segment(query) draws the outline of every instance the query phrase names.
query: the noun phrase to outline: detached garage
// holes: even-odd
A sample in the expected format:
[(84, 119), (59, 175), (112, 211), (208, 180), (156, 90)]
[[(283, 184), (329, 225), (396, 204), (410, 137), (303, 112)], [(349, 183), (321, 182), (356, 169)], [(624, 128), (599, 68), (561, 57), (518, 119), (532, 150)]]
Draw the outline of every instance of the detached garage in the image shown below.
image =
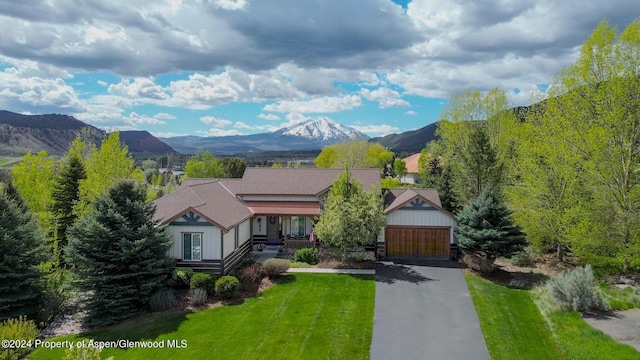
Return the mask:
[(452, 214), (442, 208), (438, 194), (435, 189), (390, 189), (385, 197), (385, 213), (387, 217), (387, 223), (378, 245), (378, 250), (383, 252), (389, 257), (402, 257), (448, 259), (450, 254), (451, 244), (455, 244), (454, 232), (456, 228), (456, 223)]

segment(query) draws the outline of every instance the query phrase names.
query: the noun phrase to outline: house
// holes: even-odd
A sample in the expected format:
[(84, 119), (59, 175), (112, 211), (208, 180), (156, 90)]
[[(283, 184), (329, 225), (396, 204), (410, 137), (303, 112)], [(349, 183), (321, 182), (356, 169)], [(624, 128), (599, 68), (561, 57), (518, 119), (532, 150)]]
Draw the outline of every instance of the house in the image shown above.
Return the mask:
[[(241, 179), (185, 179), (178, 190), (157, 200), (155, 220), (165, 226), (174, 243), (168, 254), (178, 260), (178, 265), (225, 274), (232, 270), (257, 245), (279, 245), (290, 248), (311, 246), (314, 218), (320, 215), (322, 204), (332, 184), (344, 170), (336, 169), (296, 168), (247, 168)], [(395, 256), (448, 258), (449, 244), (454, 241), (455, 222), (452, 216), (441, 207), (437, 192), (432, 189), (390, 189), (385, 196), (385, 213), (387, 217), (387, 228), (382, 231), (377, 247), (380, 252)], [(350, 175), (361, 182), (365, 189), (380, 189), (380, 173), (378, 169), (351, 169)]]
[(405, 162), (406, 166), (407, 173), (399, 179), (403, 183), (414, 184), (420, 182), (419, 173), (419, 159), (422, 153), (417, 153), (402, 159)]

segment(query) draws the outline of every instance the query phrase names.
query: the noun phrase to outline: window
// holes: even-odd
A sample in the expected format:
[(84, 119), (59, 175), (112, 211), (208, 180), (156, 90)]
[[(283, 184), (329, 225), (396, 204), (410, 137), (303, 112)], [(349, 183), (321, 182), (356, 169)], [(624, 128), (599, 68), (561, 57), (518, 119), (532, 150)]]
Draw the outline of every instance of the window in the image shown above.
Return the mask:
[(291, 218), (291, 235), (301, 237), (305, 236), (305, 222), (306, 218), (304, 217), (299, 216), (295, 216)]
[(202, 233), (183, 233), (183, 260), (200, 261), (201, 259)]

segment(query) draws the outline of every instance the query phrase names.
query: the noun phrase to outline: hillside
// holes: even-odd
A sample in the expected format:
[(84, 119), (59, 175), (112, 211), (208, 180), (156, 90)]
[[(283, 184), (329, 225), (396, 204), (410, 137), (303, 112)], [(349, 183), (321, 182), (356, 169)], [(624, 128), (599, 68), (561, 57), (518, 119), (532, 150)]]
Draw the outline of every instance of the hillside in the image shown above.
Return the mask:
[[(68, 151), (70, 145), (84, 127), (89, 129), (92, 141), (98, 146), (105, 135), (104, 131), (83, 122), (71, 116), (59, 114), (31, 115), (24, 115), (0, 109), (0, 156), (21, 156), (29, 152), (33, 153), (44, 150), (51, 155), (61, 155)], [(176, 152), (172, 148), (162, 142), (146, 131), (120, 131), (121, 142), (128, 146), (130, 152), (134, 155), (164, 155)]]
[(401, 152), (406, 152), (411, 154), (420, 152), (425, 146), (427, 142), (439, 139), (435, 132), (437, 128), (437, 123), (433, 123), (419, 129), (396, 134), (392, 134), (381, 137), (371, 138), (368, 142), (376, 142), (388, 148), (398, 155)]
[(173, 154), (177, 152), (168, 145), (158, 139), (147, 131), (120, 131), (120, 138), (121, 142), (127, 145), (129, 152), (136, 155), (158, 155)]
[(97, 145), (105, 135), (102, 130), (86, 124), (70, 116), (57, 114), (39, 115), (24, 115), (2, 110), (0, 110), (0, 155), (7, 156), (21, 156), (28, 152), (36, 152), (44, 150), (53, 155), (61, 155), (67, 151), (71, 143), (80, 132), (82, 128), (88, 128), (92, 138)]

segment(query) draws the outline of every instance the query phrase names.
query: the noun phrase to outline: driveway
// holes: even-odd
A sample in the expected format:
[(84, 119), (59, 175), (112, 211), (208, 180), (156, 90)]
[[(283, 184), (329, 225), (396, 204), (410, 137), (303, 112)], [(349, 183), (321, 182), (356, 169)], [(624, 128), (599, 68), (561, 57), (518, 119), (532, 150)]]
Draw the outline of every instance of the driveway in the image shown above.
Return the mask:
[(608, 314), (588, 315), (583, 316), (585, 321), (591, 326), (603, 332), (618, 342), (629, 345), (640, 351), (640, 309), (631, 309), (633, 310), (619, 311)]
[(489, 359), (477, 316), (459, 264), (453, 261), (433, 260), (396, 260), (379, 262), (376, 267), (376, 291), (371, 360), (391, 359)]

